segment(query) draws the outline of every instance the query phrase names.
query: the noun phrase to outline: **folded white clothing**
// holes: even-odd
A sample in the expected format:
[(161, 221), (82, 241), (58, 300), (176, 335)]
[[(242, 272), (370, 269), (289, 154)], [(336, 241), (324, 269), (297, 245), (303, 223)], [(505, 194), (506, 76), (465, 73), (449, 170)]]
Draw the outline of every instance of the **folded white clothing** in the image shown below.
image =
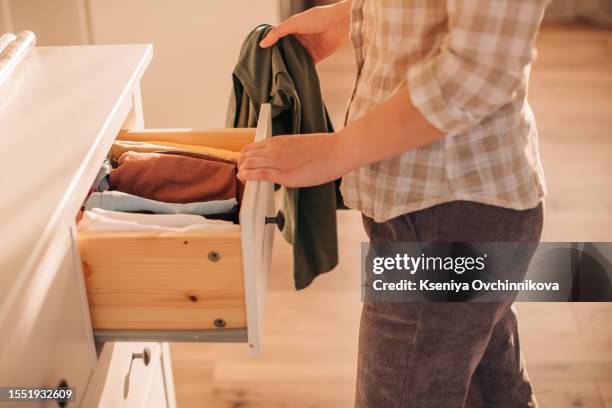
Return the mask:
[(240, 226), (229, 221), (207, 219), (201, 216), (186, 214), (138, 214), (104, 210), (99, 208), (95, 208), (84, 212), (83, 217), (78, 224), (78, 231), (154, 231), (161, 232), (165, 231), (172, 232), (206, 231), (238, 231)]
[(107, 218), (120, 221), (130, 221), (145, 225), (155, 225), (165, 227), (185, 227), (198, 224), (203, 225), (232, 225), (231, 221), (208, 219), (202, 216), (189, 214), (144, 214), (105, 210), (100, 208), (94, 208), (89, 211)]

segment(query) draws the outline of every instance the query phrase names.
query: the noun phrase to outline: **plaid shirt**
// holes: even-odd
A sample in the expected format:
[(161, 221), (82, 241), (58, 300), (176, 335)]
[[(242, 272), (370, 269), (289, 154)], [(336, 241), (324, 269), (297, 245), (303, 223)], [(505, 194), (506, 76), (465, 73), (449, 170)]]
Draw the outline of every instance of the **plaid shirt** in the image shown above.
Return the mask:
[(534, 57), (534, 42), (547, 0), (354, 0), (351, 15), (351, 38), (357, 65), (357, 78), (347, 113), (347, 122), (356, 119), (390, 97), (398, 88), (407, 83), (412, 102), (430, 123), (447, 135), (433, 143), (358, 169), (342, 178), (342, 193), (347, 206), (357, 209), (379, 223), (403, 214), (454, 200), (467, 200), (519, 210), (533, 208), (544, 198), (546, 190), (538, 149), (537, 133), (534, 117), (526, 98), (531, 61)]

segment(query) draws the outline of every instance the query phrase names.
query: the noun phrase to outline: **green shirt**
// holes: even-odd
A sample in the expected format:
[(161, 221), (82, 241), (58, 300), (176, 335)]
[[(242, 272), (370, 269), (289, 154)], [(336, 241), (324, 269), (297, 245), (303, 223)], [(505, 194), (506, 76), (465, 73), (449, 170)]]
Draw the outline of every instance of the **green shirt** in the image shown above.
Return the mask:
[[(304, 47), (292, 36), (282, 38), (273, 47), (261, 48), (258, 44), (272, 27), (266, 24), (258, 26), (249, 34), (244, 42), (236, 65), (233, 72), (233, 86), (226, 127), (255, 127), (261, 103), (271, 103), (273, 135), (333, 132), (333, 128), (322, 99), (319, 81), (313, 61)], [(295, 288), (300, 289), (307, 287), (317, 275), (329, 271), (337, 265), (338, 259), (336, 217), (336, 190), (334, 181), (319, 186), (300, 188), (282, 188), (282, 206), (286, 221), (282, 236), (293, 245)]]

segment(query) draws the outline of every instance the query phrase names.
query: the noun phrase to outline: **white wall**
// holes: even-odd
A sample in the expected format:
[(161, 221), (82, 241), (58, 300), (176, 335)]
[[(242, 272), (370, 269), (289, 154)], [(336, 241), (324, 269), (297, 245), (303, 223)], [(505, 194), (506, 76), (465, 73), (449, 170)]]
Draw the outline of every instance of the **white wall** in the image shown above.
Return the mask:
[(93, 42), (99, 44), (153, 42), (155, 47), (153, 61), (145, 76), (143, 92), (146, 127), (223, 127), (231, 85), (231, 73), (237, 58), (242, 41), (250, 30), (260, 23), (275, 23), (278, 19), (279, 8), (278, 1), (256, 1), (242, 0), (220, 1), (186, 0), (89, 0), (90, 34)]
[(231, 86), (231, 73), (244, 38), (251, 29), (262, 23), (276, 23), (279, 18), (280, 0), (251, 1), (247, 0), (213, 1), (202, 0), (0, 0), (0, 31), (17, 31), (27, 28), (37, 33), (38, 45), (140, 43), (154, 43), (154, 58), (144, 78), (142, 90), (146, 127), (223, 127)]
[(86, 4), (84, 0), (0, 0), (0, 13), (2, 13), (2, 23), (1, 31), (17, 32), (26, 28), (38, 34), (38, 45), (88, 44), (86, 20)]

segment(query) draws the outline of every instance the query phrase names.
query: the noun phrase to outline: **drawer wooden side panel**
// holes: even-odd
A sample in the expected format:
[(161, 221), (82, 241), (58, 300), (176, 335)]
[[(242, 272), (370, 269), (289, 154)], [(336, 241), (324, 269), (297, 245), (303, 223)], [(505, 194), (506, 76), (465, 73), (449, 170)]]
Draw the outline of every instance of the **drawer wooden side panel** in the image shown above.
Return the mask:
[(226, 328), (246, 328), (246, 319), (242, 253), (240, 231), (226, 232), (156, 233), (109, 232), (81, 233), (79, 239), (86, 285), (94, 329), (171, 330), (192, 330), (215, 329), (215, 319), (224, 319)]

